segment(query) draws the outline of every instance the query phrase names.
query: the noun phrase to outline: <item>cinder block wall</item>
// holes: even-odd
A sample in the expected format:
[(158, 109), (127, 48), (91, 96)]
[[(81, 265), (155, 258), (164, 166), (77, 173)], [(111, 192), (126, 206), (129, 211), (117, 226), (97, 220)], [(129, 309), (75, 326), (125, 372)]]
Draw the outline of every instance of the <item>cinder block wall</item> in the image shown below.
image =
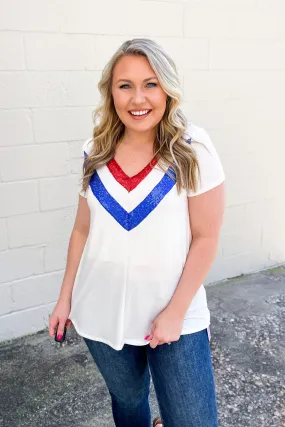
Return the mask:
[(81, 162), (81, 144), (92, 133), (92, 112), (99, 99), (97, 85), (102, 69), (110, 56), (124, 40), (145, 35), (160, 42), (176, 61), (185, 95), (182, 107), (192, 122), (207, 129), (221, 156), (227, 178), (227, 207), (219, 252), (206, 283), (279, 264), (285, 260), (285, 143), (284, 139), (285, 59), (285, 4), (283, 0), (185, 0), (176, 1), (97, 0), (1, 0), (0, 31), (0, 259), (0, 341), (42, 330), (48, 323), (48, 316), (56, 302), (65, 267), (68, 242), (73, 225), (78, 201), (78, 173)]

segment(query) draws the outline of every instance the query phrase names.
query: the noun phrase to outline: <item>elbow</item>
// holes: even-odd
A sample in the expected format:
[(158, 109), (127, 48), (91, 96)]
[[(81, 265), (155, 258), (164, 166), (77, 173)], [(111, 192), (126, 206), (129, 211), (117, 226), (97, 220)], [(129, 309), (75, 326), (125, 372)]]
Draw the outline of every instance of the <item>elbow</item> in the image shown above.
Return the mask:
[(89, 225), (81, 224), (76, 224), (75, 222), (72, 233), (76, 233), (76, 234), (86, 238), (86, 240), (89, 234), (90, 228), (90, 226)]

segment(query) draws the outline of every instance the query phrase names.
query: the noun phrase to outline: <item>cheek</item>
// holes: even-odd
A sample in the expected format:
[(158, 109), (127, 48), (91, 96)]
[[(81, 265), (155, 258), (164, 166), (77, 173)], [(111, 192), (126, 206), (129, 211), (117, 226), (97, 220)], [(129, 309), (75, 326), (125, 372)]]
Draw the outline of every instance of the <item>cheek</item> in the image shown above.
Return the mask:
[(166, 105), (166, 96), (164, 92), (159, 92), (154, 93), (151, 100), (153, 106), (159, 109), (164, 109)]
[(113, 93), (113, 98), (115, 106), (117, 109), (121, 109), (124, 108), (124, 107), (128, 101), (126, 94), (122, 91), (116, 91), (116, 89)]

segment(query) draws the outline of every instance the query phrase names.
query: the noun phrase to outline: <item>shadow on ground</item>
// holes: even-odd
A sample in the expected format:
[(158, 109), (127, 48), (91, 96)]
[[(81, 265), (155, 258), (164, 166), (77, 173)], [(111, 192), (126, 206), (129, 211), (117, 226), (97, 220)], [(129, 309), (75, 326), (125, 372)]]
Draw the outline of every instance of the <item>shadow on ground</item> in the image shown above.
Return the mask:
[[(217, 391), (220, 427), (285, 427), (285, 267), (280, 267), (250, 275), (236, 278), (207, 287), (208, 304), (211, 311), (211, 345)], [(73, 329), (68, 332), (67, 343), (60, 345), (49, 338), (47, 331), (0, 344), (0, 427), (94, 427), (113, 426), (109, 394), (82, 338)], [(153, 387), (151, 385), (150, 402), (153, 417), (159, 413)]]

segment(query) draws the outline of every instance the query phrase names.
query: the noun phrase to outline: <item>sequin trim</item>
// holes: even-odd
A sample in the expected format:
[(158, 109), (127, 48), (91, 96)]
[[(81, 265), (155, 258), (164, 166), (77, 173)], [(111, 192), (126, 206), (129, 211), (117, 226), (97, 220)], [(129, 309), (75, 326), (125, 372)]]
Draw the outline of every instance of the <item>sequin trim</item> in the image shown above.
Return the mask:
[[(88, 155), (84, 150), (84, 162), (85, 162), (88, 156)], [(84, 172), (86, 168), (88, 162), (84, 163), (83, 164)]]
[(94, 195), (100, 203), (105, 209), (125, 230), (130, 231), (136, 227), (154, 210), (176, 183), (174, 172), (170, 169), (167, 169), (173, 178), (169, 177), (166, 173), (160, 181), (148, 195), (134, 210), (128, 213), (110, 194), (105, 187), (96, 170), (90, 180), (90, 186)]
[(129, 192), (136, 188), (148, 174), (152, 171), (153, 167), (157, 164), (158, 161), (155, 157), (151, 162), (144, 167), (141, 171), (132, 177), (129, 177), (122, 169), (115, 159), (110, 160), (107, 165), (109, 170), (118, 183), (121, 185)]

